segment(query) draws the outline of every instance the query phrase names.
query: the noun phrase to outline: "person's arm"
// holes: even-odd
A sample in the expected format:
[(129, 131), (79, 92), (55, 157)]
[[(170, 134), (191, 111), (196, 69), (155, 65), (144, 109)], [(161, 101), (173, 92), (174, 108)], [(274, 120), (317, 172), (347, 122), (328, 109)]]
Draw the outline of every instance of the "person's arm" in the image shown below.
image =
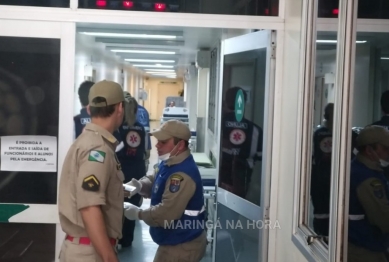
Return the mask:
[(384, 233), (389, 233), (389, 201), (385, 191), (384, 186), (380, 180), (375, 178), (370, 178), (361, 183), (361, 184), (357, 189), (357, 195), (360, 202), (362, 206), (365, 211), (368, 221), (373, 225), (377, 226)]
[(139, 219), (144, 220), (147, 225), (154, 227), (164, 227), (168, 223), (172, 221), (180, 218), (183, 214), (188, 203), (193, 196), (196, 189), (196, 185), (192, 178), (187, 175), (183, 173), (177, 173), (170, 176), (167, 181), (165, 187), (161, 203), (139, 212)]
[(154, 171), (153, 174), (147, 175), (141, 178), (139, 181), (142, 185), (142, 187), (139, 193), (141, 195), (147, 198), (150, 198), (153, 185), (155, 179), (156, 171)]
[(106, 148), (102, 147), (98, 147), (91, 150), (83, 150), (79, 155), (79, 159), (80, 159), (76, 182), (76, 205), (82, 217), (84, 226), (90, 239), (98, 254), (100, 255), (104, 262), (118, 261), (112, 245), (109, 240), (101, 207), (106, 204), (106, 191), (111, 176), (115, 176), (116, 167), (113, 166), (110, 158), (113, 157), (113, 152), (108, 152)]
[(113, 249), (112, 245), (109, 240), (107, 233), (103, 216), (100, 206), (91, 206), (81, 209), (80, 211), (85, 227), (85, 228), (92, 243), (97, 252), (103, 260), (105, 262), (117, 262), (118, 260), (114, 250)]

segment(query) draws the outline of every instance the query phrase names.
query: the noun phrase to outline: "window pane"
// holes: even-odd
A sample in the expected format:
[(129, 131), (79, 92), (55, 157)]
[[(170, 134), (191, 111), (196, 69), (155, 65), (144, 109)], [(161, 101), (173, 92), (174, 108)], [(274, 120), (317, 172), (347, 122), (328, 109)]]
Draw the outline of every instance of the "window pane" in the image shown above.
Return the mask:
[[(373, 19), (389, 19), (389, 1), (381, 0), (358, 0), (358, 18)], [(338, 12), (339, 0), (319, 0), (319, 4), (318, 11), (319, 17), (323, 17), (329, 18), (334, 17), (338, 17)]]
[[(14, 136), (18, 135), (39, 136), (45, 135), (58, 137), (59, 93), (60, 39), (45, 39), (10, 37), (0, 37), (0, 136)], [(20, 172), (0, 171), (0, 202), (7, 203), (26, 203), (55, 204), (57, 192), (57, 172)]]
[(263, 16), (278, 16), (278, 0), (211, 0), (213, 1), (205, 0), (194, 0), (190, 1), (182, 0), (163, 0), (159, 1), (155, 0), (133, 0), (129, 1), (107, 0), (79, 0), (79, 8), (100, 9), (120, 10), (131, 11), (140, 11), (163, 12), (195, 13), (210, 14), (246, 15)]
[(50, 7), (70, 7), (70, 0), (0, 0), (0, 5), (10, 5), (27, 6), (31, 6)]
[[(381, 132), (389, 136), (389, 90), (389, 33), (358, 32), (356, 46), (353, 94), (352, 121), (352, 127), (358, 134), (358, 138), (353, 140), (357, 148), (354, 152), (358, 152), (356, 157), (351, 161), (350, 176), (348, 231), (348, 261), (354, 261), (356, 257), (369, 261), (384, 261), (387, 254), (389, 226), (389, 192), (388, 187), (389, 169), (387, 165), (389, 158), (389, 141), (379, 133)], [(374, 128), (365, 127), (372, 124), (379, 126)]]

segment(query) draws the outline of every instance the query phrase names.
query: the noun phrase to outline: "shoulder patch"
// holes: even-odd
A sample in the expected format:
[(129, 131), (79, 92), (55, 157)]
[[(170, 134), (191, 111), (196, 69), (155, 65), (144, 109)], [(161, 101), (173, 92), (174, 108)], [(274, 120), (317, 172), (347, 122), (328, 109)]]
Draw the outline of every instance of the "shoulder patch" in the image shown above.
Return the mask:
[(373, 188), (373, 192), (375, 197), (379, 199), (382, 199), (384, 196), (384, 188), (382, 182), (378, 180), (373, 180), (370, 184)]
[(88, 159), (88, 161), (103, 163), (104, 163), (106, 154), (105, 152), (96, 150), (91, 150)]
[(176, 175), (172, 175), (170, 179), (170, 183), (169, 190), (171, 193), (175, 193), (179, 191), (180, 187), (180, 182), (184, 180), (182, 176), (180, 175), (174, 174)]
[(99, 180), (93, 175), (90, 175), (83, 180), (82, 184), (82, 188), (88, 191), (92, 191), (95, 192), (99, 190), (100, 184)]

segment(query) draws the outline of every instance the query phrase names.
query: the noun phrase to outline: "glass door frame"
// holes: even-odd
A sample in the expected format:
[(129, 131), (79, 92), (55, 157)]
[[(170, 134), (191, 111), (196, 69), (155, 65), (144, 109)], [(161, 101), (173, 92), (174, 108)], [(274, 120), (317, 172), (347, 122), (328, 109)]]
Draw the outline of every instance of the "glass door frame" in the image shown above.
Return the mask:
[[(60, 39), (60, 67), (59, 96), (66, 99), (59, 99), (59, 121), (57, 143), (58, 141), (57, 156), (57, 171), (58, 175), (57, 186), (57, 198), (58, 196), (58, 186), (63, 163), (68, 149), (73, 141), (73, 132), (68, 131), (74, 129), (73, 117), (74, 85), (75, 44), (76, 27), (74, 22), (57, 22), (10, 20), (0, 19), (0, 36), (11, 37), (49, 38), (54, 39)], [(28, 210), (25, 214), (19, 213), (17, 218), (13, 219), (11, 223), (33, 223), (56, 224), (56, 258), (58, 257), (61, 244), (64, 238), (64, 234), (59, 223), (58, 210), (57, 204), (27, 204), (30, 206)]]
[[(274, 117), (274, 107), (276, 63), (275, 57), (276, 49), (276, 32), (271, 30), (263, 30), (223, 40), (221, 44), (220, 66), (219, 79), (222, 79), (219, 83), (219, 94), (218, 119), (220, 124), (222, 117), (223, 85), (224, 63), (224, 56), (247, 51), (262, 49), (266, 49), (266, 65), (264, 107), (263, 138), (261, 181), (261, 194), (260, 207), (225, 190), (219, 187), (219, 176), (217, 176), (216, 183), (216, 218), (217, 216), (217, 204), (220, 203), (238, 213), (251, 220), (262, 220), (263, 222), (270, 219), (270, 202), (272, 167), (272, 145)], [(267, 261), (269, 242), (269, 231), (266, 227), (260, 230), (259, 241), (259, 261)], [(219, 127), (217, 137), (219, 151), (221, 147), (221, 129)], [(216, 240), (213, 246), (213, 260), (215, 260), (217, 244)], [(219, 174), (220, 164), (220, 159), (217, 169), (217, 174)], [(214, 232), (215, 239), (217, 239), (215, 227)], [(219, 160), (222, 154), (219, 153)]]

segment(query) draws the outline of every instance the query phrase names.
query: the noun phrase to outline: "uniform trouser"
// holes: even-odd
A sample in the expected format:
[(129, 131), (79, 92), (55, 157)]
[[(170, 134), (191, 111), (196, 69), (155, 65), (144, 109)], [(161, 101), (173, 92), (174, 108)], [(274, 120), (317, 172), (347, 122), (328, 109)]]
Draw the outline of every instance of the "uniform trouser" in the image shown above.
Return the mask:
[[(121, 247), (126, 247), (131, 246), (132, 243), (134, 238), (135, 222), (135, 220), (130, 220), (124, 217), (124, 220), (122, 230), (122, 237), (119, 241), (119, 244), (123, 246)], [(139, 194), (135, 194), (131, 199), (126, 198), (124, 201), (129, 202), (139, 207), (140, 206), (141, 198), (142, 198)]]
[(203, 257), (205, 253), (207, 243), (205, 230), (200, 236), (193, 240), (188, 242), (179, 244), (174, 246), (159, 246), (155, 255), (154, 262), (199, 262)]
[(62, 245), (61, 250), (60, 256), (59, 258), (60, 262), (103, 262), (103, 261), (96, 251), (92, 245), (85, 245), (79, 244), (65, 240)]
[(377, 262), (386, 262), (389, 260), (387, 260), (384, 252), (374, 252), (366, 249), (362, 247), (357, 246), (349, 242), (348, 245), (348, 262), (368, 262), (372, 261)]

